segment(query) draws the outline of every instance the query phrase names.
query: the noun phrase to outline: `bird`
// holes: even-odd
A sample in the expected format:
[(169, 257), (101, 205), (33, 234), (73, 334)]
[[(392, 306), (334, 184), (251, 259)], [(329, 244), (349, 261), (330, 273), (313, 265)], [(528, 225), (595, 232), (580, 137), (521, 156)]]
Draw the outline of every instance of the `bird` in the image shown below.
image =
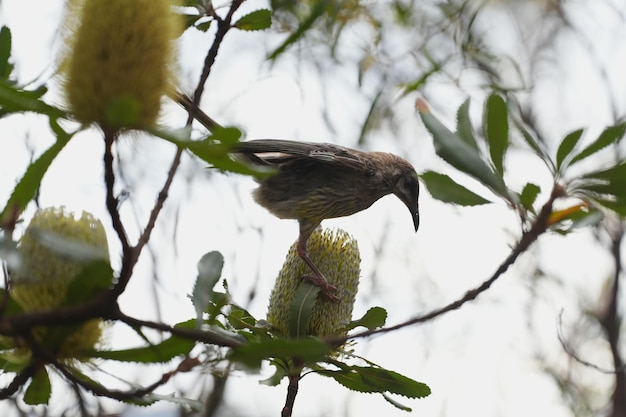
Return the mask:
[(235, 157), (257, 167), (271, 170), (273, 174), (257, 178), (259, 185), (253, 192), (254, 200), (278, 218), (298, 220), (299, 224), (299, 235), (296, 247), (297, 253), (314, 274), (302, 277), (320, 288), (322, 295), (332, 301), (340, 301), (335, 294), (336, 288), (330, 284), (308, 255), (307, 242), (313, 231), (326, 219), (348, 216), (366, 209), (385, 195), (392, 194), (399, 198), (410, 211), (415, 231), (419, 229), (419, 181), (415, 168), (406, 160), (394, 154), (381, 152), (366, 152), (333, 144), (274, 139), (257, 139), (236, 143), (231, 150)]

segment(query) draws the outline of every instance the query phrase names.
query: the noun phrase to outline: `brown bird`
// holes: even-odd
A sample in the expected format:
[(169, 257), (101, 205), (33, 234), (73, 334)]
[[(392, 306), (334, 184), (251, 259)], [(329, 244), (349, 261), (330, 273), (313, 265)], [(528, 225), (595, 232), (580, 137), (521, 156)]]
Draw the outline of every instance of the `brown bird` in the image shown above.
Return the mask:
[(258, 180), (260, 185), (253, 193), (256, 202), (280, 218), (299, 220), (299, 234), (297, 253), (313, 272), (313, 276), (303, 277), (319, 287), (326, 297), (334, 301), (339, 299), (333, 294), (337, 289), (331, 285), (309, 257), (307, 249), (307, 242), (311, 234), (324, 219), (347, 216), (366, 209), (386, 194), (394, 194), (406, 205), (411, 214), (416, 232), (419, 225), (418, 199), (419, 189), (418, 176), (412, 165), (404, 159), (389, 153), (360, 151), (332, 144), (267, 139), (242, 142), (235, 145), (232, 152), (248, 162), (275, 170), (275, 174)]

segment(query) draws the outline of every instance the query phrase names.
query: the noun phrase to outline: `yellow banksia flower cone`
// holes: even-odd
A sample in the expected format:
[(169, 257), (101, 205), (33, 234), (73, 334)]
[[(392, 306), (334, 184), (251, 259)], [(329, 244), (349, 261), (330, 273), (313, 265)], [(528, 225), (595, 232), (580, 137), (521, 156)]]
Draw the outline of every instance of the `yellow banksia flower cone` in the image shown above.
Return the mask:
[[(109, 260), (107, 237), (102, 223), (90, 214), (85, 212), (78, 218), (61, 207), (41, 209), (37, 211), (19, 242), (20, 266), (11, 274), (12, 296), (25, 312), (52, 309), (59, 306), (65, 299), (69, 285), (88, 263), (96, 259)], [(104, 324), (98, 319), (92, 319), (76, 327), (74, 331), (64, 334), (63, 339), (58, 345), (47, 347), (54, 348), (58, 358), (80, 358), (80, 353), (92, 349), (101, 342)], [(39, 328), (34, 332), (37, 338), (44, 342), (47, 332), (51, 329)], [(73, 249), (85, 252), (77, 256), (71, 256)]]
[(174, 39), (182, 32), (182, 19), (172, 11), (173, 0), (70, 0), (65, 20), (66, 46), (61, 54), (60, 65), (67, 102), (76, 119), (84, 123), (97, 123), (105, 130), (117, 130), (125, 128), (144, 128), (154, 126), (160, 110), (161, 100), (173, 82)]
[[(325, 276), (330, 284), (336, 287), (339, 302), (333, 302), (320, 295), (312, 310), (306, 335), (322, 337), (330, 335), (345, 335), (345, 327), (352, 319), (352, 312), (358, 288), (360, 273), (360, 255), (357, 242), (346, 232), (340, 229), (336, 230), (323, 230), (319, 228), (308, 239), (308, 251), (311, 258)], [(302, 277), (313, 273), (296, 252), (296, 242), (290, 249), (270, 296), (267, 319), (277, 333), (283, 336), (289, 336), (292, 332), (290, 328), (292, 322), (291, 311), (292, 302), (298, 288), (302, 283)]]

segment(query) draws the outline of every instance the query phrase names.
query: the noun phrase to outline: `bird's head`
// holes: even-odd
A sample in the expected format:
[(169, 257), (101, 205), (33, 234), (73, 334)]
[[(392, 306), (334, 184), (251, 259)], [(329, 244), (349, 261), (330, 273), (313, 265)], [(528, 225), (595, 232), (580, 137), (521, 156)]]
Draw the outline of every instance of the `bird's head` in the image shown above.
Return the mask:
[(393, 179), (393, 184), (392, 193), (398, 197), (406, 206), (410, 212), (414, 223), (415, 231), (417, 231), (419, 227), (419, 206), (418, 202), (419, 192), (419, 183), (417, 173), (411, 164), (404, 159), (398, 158), (398, 161), (394, 164), (392, 177)]

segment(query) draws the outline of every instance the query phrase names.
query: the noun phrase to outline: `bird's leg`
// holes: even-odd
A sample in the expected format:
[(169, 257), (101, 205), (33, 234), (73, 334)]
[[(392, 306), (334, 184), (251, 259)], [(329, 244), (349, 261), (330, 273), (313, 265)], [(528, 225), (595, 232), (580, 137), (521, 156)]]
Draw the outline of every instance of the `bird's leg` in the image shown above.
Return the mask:
[(334, 294), (337, 290), (337, 288), (330, 284), (321, 272), (309, 257), (307, 247), (307, 242), (312, 232), (317, 226), (317, 224), (313, 225), (305, 222), (300, 222), (300, 235), (296, 249), (297, 253), (300, 257), (313, 272), (315, 275), (306, 275), (302, 278), (308, 281), (321, 289), (323, 295), (331, 301), (338, 302), (339, 298)]

